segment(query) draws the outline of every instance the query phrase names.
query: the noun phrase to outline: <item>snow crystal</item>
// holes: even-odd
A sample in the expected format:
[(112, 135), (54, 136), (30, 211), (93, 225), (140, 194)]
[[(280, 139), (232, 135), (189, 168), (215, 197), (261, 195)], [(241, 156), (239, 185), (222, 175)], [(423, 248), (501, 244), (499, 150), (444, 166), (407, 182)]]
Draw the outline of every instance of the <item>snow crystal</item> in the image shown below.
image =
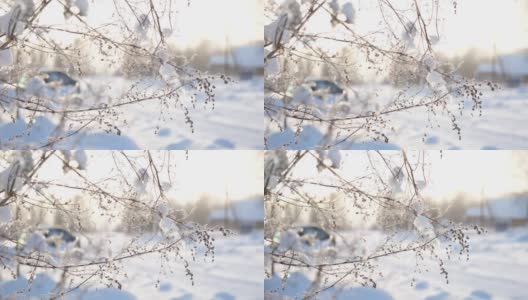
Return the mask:
[(413, 211), (417, 214), (422, 214), (424, 212), (425, 208), (423, 202), (419, 200), (416, 200), (412, 202), (410, 206)]
[[(15, 257), (16, 253), (16, 248), (2, 245), (0, 245), (0, 256), (2, 259), (2, 263), (5, 263), (11, 265), (13, 262), (13, 258)], [(0, 222), (1, 224), (1, 220)]]
[(430, 35), (429, 40), (432, 45), (436, 45), (440, 40), (440, 37), (435, 35), (431, 36)]
[(14, 161), (9, 167), (0, 173), (0, 190), (9, 191), (18, 191), (21, 187), (22, 189), (23, 179), (19, 177), (21, 167), (19, 161)]
[(427, 74), (426, 79), (430, 86), (432, 90), (439, 92), (444, 92), (446, 89), (446, 83), (442, 75), (438, 72), (433, 70)]
[(301, 7), (298, 1), (299, 0), (284, 0), (284, 1), (279, 7), (279, 12), (286, 14), (288, 18), (287, 26), (291, 28), (297, 27), (301, 22), (303, 18), (302, 12), (301, 11)]
[(86, 154), (84, 150), (76, 150), (74, 154), (74, 159), (77, 163), (78, 165), (78, 169), (83, 170), (85, 170), (87, 165), (87, 158)]
[(330, 114), (334, 116), (347, 116), (352, 110), (352, 105), (350, 102), (346, 101), (338, 101), (333, 105), (331, 106), (330, 110)]
[(328, 2), (330, 8), (335, 15), (337, 15), (339, 10), (339, 5), (337, 0), (330, 0), (329, 3)]
[(266, 156), (264, 169), (265, 168), (267, 176), (266, 183), (268, 189), (274, 189), (278, 184), (280, 179), (280, 175), (287, 167), (288, 163), (288, 159), (286, 153), (282, 150), (278, 150), (272, 154)]
[(81, 261), (84, 256), (84, 252), (82, 249), (75, 247), (71, 249), (66, 249), (66, 250), (64, 255), (67, 261), (71, 261), (76, 262)]
[(149, 178), (148, 170), (143, 168), (139, 170), (138, 171), (138, 177), (135, 182), (135, 187), (137, 192), (140, 193), (140, 194), (145, 192)]
[(435, 235), (434, 228), (429, 219), (422, 215), (418, 215), (415, 219), (413, 223), (414, 226), (418, 232), (419, 233), (424, 237), (429, 238), (429, 239), (434, 237)]
[(8, 66), (12, 65), (13, 62), (11, 53), (10, 49), (6, 49), (4, 50), (0, 50), (0, 66)]
[(2, 16), (0, 16), (0, 32), (9, 36), (13, 36), (22, 33), (25, 27), (25, 23), (23, 22), (12, 19), (12, 16), (13, 12), (10, 12)]
[(291, 37), (290, 31), (286, 29), (286, 27), (288, 20), (288, 15), (283, 13), (278, 19), (273, 22), (269, 24), (264, 26), (264, 34), (265, 42), (273, 43), (275, 46), (288, 43)]
[(32, 0), (19, 0), (11, 9), (9, 12), (4, 15), (0, 16), (0, 32), (9, 36), (19, 35), (24, 30), (26, 25), (25, 21), (33, 14), (34, 10), (34, 4)]
[(148, 15), (144, 14), (143, 14), (139, 17), (139, 21), (135, 29), (138, 34), (143, 37), (145, 37), (151, 24), (150, 20)]
[(437, 68), (437, 63), (435, 59), (431, 54), (426, 54), (422, 60), (422, 63), (430, 69), (428, 70), (433, 70)]
[(156, 54), (158, 58), (163, 62), (161, 63), (166, 63), (170, 61), (170, 53), (166, 47), (160, 47)]
[(27, 251), (42, 251), (46, 250), (47, 246), (46, 240), (44, 236), (40, 233), (34, 232), (29, 237), (26, 242), (25, 249)]
[(165, 236), (171, 236), (177, 238), (179, 238), (178, 228), (175, 222), (171, 219), (167, 217), (163, 217), (160, 221), (159, 223), (159, 227), (162, 232)]
[(19, 0), (16, 5), (20, 6), (21, 10), (21, 14), (22, 18), (26, 19), (32, 16), (34, 12), (35, 8), (35, 4), (34, 4), (33, 0)]
[(157, 210), (159, 214), (163, 217), (165, 217), (167, 216), (169, 212), (169, 208), (167, 204), (165, 203), (161, 203), (157, 206)]
[(178, 74), (175, 68), (171, 65), (167, 63), (163, 63), (160, 67), (159, 72), (160, 75), (164, 81), (173, 85), (176, 86), (180, 85), (180, 83), (178, 79)]
[(355, 13), (353, 5), (351, 2), (346, 2), (348, 3), (343, 4), (342, 8), (342, 12), (345, 16), (346, 17), (346, 21), (345, 22), (353, 24), (354, 22), (355, 17)]
[(295, 250), (299, 250), (301, 247), (299, 240), (299, 236), (296, 232), (292, 230), (287, 230), (289, 231), (284, 232), (280, 235), (279, 250), (282, 251)]
[(75, 0), (74, 5), (79, 9), (79, 13), (77, 13), (81, 16), (87, 16), (88, 14), (89, 5), (88, 0)]
[(38, 76), (32, 78), (27, 82), (26, 86), (25, 91), (28, 95), (32, 95), (38, 97), (45, 97), (49, 96), (48, 89), (48, 88), (43, 79)]
[(405, 27), (405, 31), (409, 36), (414, 38), (416, 36), (417, 30), (415, 24), (412, 22), (408, 22)]
[(294, 91), (293, 98), (292, 102), (306, 105), (310, 105), (312, 102), (312, 96), (311, 92), (307, 87), (303, 86), (300, 86)]
[(163, 190), (168, 190), (172, 188), (172, 184), (169, 182), (163, 182), (162, 181), (161, 186)]
[(146, 182), (150, 178), (149, 173), (147, 168), (142, 168), (138, 170), (138, 174), (140, 178), (140, 180)]
[(65, 161), (68, 162), (71, 160), (72, 154), (71, 156), (71, 151), (67, 150), (60, 150), (61, 154), (62, 154)]
[(414, 47), (414, 39), (417, 33), (417, 30), (414, 23), (410, 22), (408, 23), (407, 23), (404, 30), (402, 34), (402, 40), (405, 41), (406, 45), (411, 48)]
[(276, 75), (280, 74), (281, 70), (278, 58), (274, 57), (275, 58), (267, 59), (265, 69), (266, 75)]
[[(265, 69), (266, 75), (276, 75), (280, 74), (281, 69), (280, 67), (280, 63), (277, 57), (273, 57), (266, 60)], [(267, 56), (270, 52), (269, 50), (265, 49), (264, 57), (268, 57)]]
[(73, 15), (77, 15), (81, 12), (80, 11), (78, 7), (74, 5), (70, 5), (69, 9), (70, 10), (65, 13), (65, 17), (68, 19), (71, 15), (70, 13), (75, 14)]
[(172, 33), (172, 29), (168, 28), (163, 28), (162, 31), (163, 35), (166, 36), (170, 36)]
[(332, 149), (328, 151), (328, 157), (332, 163), (332, 167), (335, 168), (339, 168), (341, 164), (341, 152), (335, 147), (332, 148)]
[[(0, 285), (0, 295), (2, 295), (2, 299), (50, 299), (50, 295), (53, 294), (53, 291), (57, 284), (52, 278), (44, 273), (38, 273), (34, 278), (28, 281), (23, 275), (19, 276), (15, 279), (10, 281), (3, 281)], [(82, 299), (87, 299), (87, 297)]]
[(267, 182), (267, 188), (269, 189), (273, 189), (278, 185), (280, 178), (281, 177), (274, 175), (270, 175)]
[(0, 224), (6, 224), (10, 222), (12, 217), (10, 208), (7, 206), (4, 206), (0, 207)]

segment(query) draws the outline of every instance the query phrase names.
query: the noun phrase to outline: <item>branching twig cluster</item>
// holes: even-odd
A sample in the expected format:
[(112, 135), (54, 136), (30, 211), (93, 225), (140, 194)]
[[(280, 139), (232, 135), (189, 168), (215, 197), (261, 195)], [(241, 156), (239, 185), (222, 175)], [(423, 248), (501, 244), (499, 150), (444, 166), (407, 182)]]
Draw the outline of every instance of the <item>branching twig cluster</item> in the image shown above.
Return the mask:
[[(416, 260), (416, 272), (421, 272), (423, 263), (431, 259), (437, 262), (441, 274), (449, 281), (445, 261), (453, 257), (469, 259), (469, 234), (472, 230), (480, 234), (484, 229), (456, 223), (448, 220), (428, 206), (420, 191), (426, 183), (429, 166), (426, 153), (418, 153), (374, 151), (370, 152), (341, 151), (341, 155), (362, 156), (369, 163), (364, 171), (352, 170), (334, 165), (329, 158), (314, 151), (286, 152), (278, 150), (267, 152), (265, 175), (266, 183), (265, 195), (266, 217), (265, 222), (266, 262), (268, 276), (279, 276), (283, 281), (287, 281), (290, 273), (296, 271), (315, 275), (312, 288), (304, 294), (308, 298), (342, 284), (376, 287), (376, 282), (384, 274), (380, 265), (384, 258), (412, 252)], [(339, 239), (337, 246), (316, 249), (279, 237), (283, 236), (297, 224), (302, 224), (307, 222), (334, 233)], [(374, 231), (362, 231), (369, 227), (383, 233), (383, 239), (370, 238)], [(313, 176), (307, 168), (317, 168), (319, 172)], [(281, 289), (272, 292), (281, 294)], [(356, 230), (347, 233), (351, 227)]]
[[(26, 127), (22, 133), (0, 142), (0, 148), (58, 148), (62, 142), (92, 128), (121, 135), (128, 122), (127, 110), (138, 104), (159, 107), (159, 121), (172, 121), (177, 113), (186, 120), (190, 130), (195, 131), (191, 113), (199, 103), (214, 108), (216, 82), (230, 82), (229, 78), (205, 74), (189, 66), (192, 58), (173, 57), (169, 38), (174, 29), (172, 23), (177, 12), (171, 1), (161, 0), (144, 1), (114, 0), (108, 3), (115, 12), (115, 17), (100, 24), (92, 24), (85, 17), (92, 12), (88, 8), (89, 1), (53, 0), (13, 0), (0, 7), (0, 15), (9, 30), (5, 32), (0, 27), (0, 53), (10, 56), (12, 61), (8, 66), (0, 66), (0, 119), (14, 122), (22, 118)], [(127, 76), (125, 90), (117, 92), (119, 88), (111, 82), (82, 82), (81, 91), (65, 94), (43, 84), (41, 70), (44, 66), (35, 59), (44, 60), (55, 59), (64, 71), (76, 73), (82, 78), (93, 73), (89, 69), (96, 65), (117, 74), (112, 80)], [(22, 138), (31, 133), (33, 123), (37, 122), (39, 115), (56, 121), (54, 134), (46, 144), (25, 145)], [(45, 17), (55, 10), (63, 10), (65, 18), (64, 22), (47, 23)], [(75, 42), (66, 42), (72, 38)]]
[[(39, 273), (62, 274), (52, 297), (60, 297), (87, 284), (101, 283), (110, 287), (122, 289), (121, 279), (127, 276), (126, 262), (137, 257), (158, 255), (160, 259), (160, 272), (173, 272), (174, 262), (178, 260), (183, 266), (191, 284), (195, 284), (192, 263), (200, 255), (214, 261), (215, 254), (214, 239), (215, 234), (230, 234), (226, 229), (201, 225), (188, 221), (186, 212), (172, 210), (165, 191), (171, 187), (175, 173), (170, 152), (129, 151), (111, 152), (109, 159), (114, 162), (113, 170), (108, 176), (95, 179), (86, 169), (86, 157), (77, 152), (51, 150), (47, 151), (25, 151), (1, 152), (0, 157), (0, 168), (2, 181), (0, 209), (7, 209), (12, 213), (9, 223), (0, 223), (0, 266), (14, 277), (22, 276), (32, 278)], [(49, 241), (42, 241), (40, 221), (54, 217), (56, 223), (76, 233), (82, 243), (74, 248), (49, 247)], [(114, 236), (101, 236), (107, 233), (95, 232), (94, 224), (103, 222), (124, 231), (124, 245), (114, 240)], [(58, 163), (62, 164), (63, 179), (49, 179), (50, 168)], [(68, 192), (80, 193), (81, 198), (61, 197)]]
[[(393, 128), (392, 117), (398, 113), (414, 111), (425, 112), (424, 121), (432, 125), (432, 119), (439, 115), (444, 115), (449, 119), (456, 134), (461, 138), (461, 129), (458, 124), (458, 118), (463, 113), (465, 100), (471, 100), (473, 110), (481, 114), (483, 93), (488, 87), (494, 91), (498, 86), (490, 82), (478, 82), (470, 78), (464, 78), (456, 73), (458, 67), (442, 62), (435, 50), (435, 45), (441, 37), (439, 30), (442, 10), (457, 8), (449, 2), (416, 0), (401, 3), (397, 1), (379, 0), (361, 4), (368, 10), (379, 13), (379, 25), (373, 29), (362, 29), (355, 24), (356, 14), (367, 13), (360, 7), (353, 7), (351, 1), (329, 1), (323, 0), (289, 1), (269, 1), (264, 11), (269, 22), (265, 29), (265, 60), (266, 66), (265, 107), (268, 129), (271, 133), (284, 131), (290, 128), (296, 134), (294, 139), (280, 145), (265, 146), (293, 148), (297, 143), (302, 143), (299, 136), (304, 126), (311, 125), (321, 128), (323, 137), (317, 144), (317, 148), (327, 149), (343, 143), (368, 138), (388, 143)], [(327, 70), (328, 79), (342, 83), (348, 93), (335, 99), (329, 100), (305, 88), (305, 80), (317, 74), (312, 71), (317, 68)], [(371, 73), (380, 78), (387, 78), (396, 89), (390, 99), (376, 93), (368, 93), (354, 84), (371, 80), (362, 76)], [(322, 19), (326, 19), (332, 30), (320, 29)]]

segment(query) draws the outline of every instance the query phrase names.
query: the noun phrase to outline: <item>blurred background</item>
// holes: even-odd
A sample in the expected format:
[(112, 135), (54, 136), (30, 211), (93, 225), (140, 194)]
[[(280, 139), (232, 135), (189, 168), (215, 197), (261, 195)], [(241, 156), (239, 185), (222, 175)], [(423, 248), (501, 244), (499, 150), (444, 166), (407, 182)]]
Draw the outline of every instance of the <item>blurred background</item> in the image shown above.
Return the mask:
[[(522, 150), (514, 151), (501, 150), (497, 151), (440, 151), (429, 150), (424, 152), (424, 169), (417, 168), (417, 179), (426, 210), (433, 211), (441, 217), (452, 221), (480, 225), (496, 230), (528, 225), (528, 168), (528, 153)], [(363, 217), (356, 216), (355, 208), (350, 207), (350, 199), (346, 193), (340, 192), (334, 188), (314, 185), (305, 185), (302, 190), (313, 197), (335, 202), (337, 207), (344, 208), (340, 211), (337, 226), (344, 229), (372, 228), (380, 218), (379, 214), (390, 214), (390, 211), (373, 211), (372, 219), (366, 221)], [(370, 180), (374, 168), (369, 160), (376, 156), (365, 151), (351, 151), (341, 150), (342, 162), (340, 169), (342, 175), (353, 182), (359, 178), (366, 177), (361, 186), (369, 191), (376, 191), (378, 187)], [(325, 171), (320, 172), (314, 167), (316, 160), (308, 158), (297, 165), (292, 174), (300, 179), (315, 181), (332, 182), (332, 174)], [(292, 205), (284, 209), (287, 224), (322, 221), (317, 210), (307, 210)], [(393, 175), (378, 164), (376, 170), (382, 178), (389, 178)], [(389, 157), (398, 157), (398, 151), (381, 151)]]
[[(405, 26), (416, 22), (414, 1), (331, 1), (340, 7), (351, 2), (354, 12), (353, 23), (348, 24), (351, 32), (332, 22), (328, 12), (330, 4), (317, 11), (305, 26), (304, 37), (314, 37), (309, 47), (298, 41), (292, 51), (297, 55), (279, 59), (292, 80), (280, 86), (277, 82), (276, 92), (285, 94), (284, 101), (288, 102), (297, 87), (315, 85), (312, 89), (319, 110), (326, 112), (337, 97), (345, 95), (352, 104), (348, 116), (370, 111), (383, 111), (393, 102), (403, 98), (416, 102), (430, 96), (427, 67), (388, 58), (356, 41), (363, 38), (379, 48), (409, 55), (421, 62), (432, 58), (437, 69), (446, 74), (451, 74), (458, 79), (467, 78), (469, 85), (475, 83), (482, 101), (482, 112), (468, 97), (454, 92), (447, 106), (456, 118), (456, 124), (461, 130), (461, 140), (453, 127), (451, 118), (419, 108), (387, 115), (387, 124), (380, 124), (380, 129), (388, 138), (387, 143), (373, 140), (377, 134), (359, 133), (343, 142), (336, 138), (337, 146), (342, 149), (398, 149), (410, 147), (422, 149), (524, 149), (527, 145), (527, 135), (515, 129), (523, 127), (528, 111), (528, 2), (520, 0), (417, 1), (424, 15), (432, 44), (429, 50), (417, 37), (408, 41)], [(317, 123), (302, 124), (300, 134), (295, 134), (297, 120), (289, 120), (280, 126), (268, 122), (269, 149), (277, 149), (286, 144), (289, 149), (314, 149), (323, 143), (327, 128)], [(277, 6), (268, 12), (266, 24), (270, 24), (277, 18), (271, 13)], [(488, 81), (496, 82), (501, 88), (490, 88)], [(343, 127), (358, 128), (362, 126), (359, 122)], [(456, 85), (447, 79), (449, 88)], [(318, 52), (326, 54), (319, 58)], [(331, 89), (326, 94), (323, 89)], [(344, 19), (342, 12), (338, 17)]]
[[(42, 152), (0, 152), (0, 181), (6, 186), (13, 170), (35, 159), (36, 169), (28, 186), (22, 185), (15, 199), (0, 207), (0, 264), (5, 267), (0, 270), (0, 299), (6, 297), (47, 299), (58, 292), (67, 291), (66, 299), (146, 299), (154, 296), (159, 299), (261, 299), (263, 286), (262, 276), (263, 254), (262, 250), (264, 210), (262, 189), (263, 183), (263, 153), (258, 151), (88, 151), (70, 151), (45, 152), (50, 158), (41, 163)], [(32, 255), (50, 259), (56, 268), (34, 267), (10, 261), (10, 252), (22, 255)], [(100, 261), (115, 260), (110, 268)], [(107, 284), (98, 274), (116, 284)], [(11, 161), (12, 156), (25, 159)]]
[[(174, 3), (169, 8), (164, 1), (158, 2), (167, 42), (170, 48), (168, 54), (174, 63), (188, 62), (190, 67), (203, 71), (218, 73), (226, 72), (236, 78), (249, 79), (254, 76), (263, 76), (263, 46), (262, 35), (263, 19), (262, 14), (263, 0), (229, 0), (213, 2), (202, 0), (187, 3), (186, 1)], [(46, 36), (53, 39), (57, 46), (66, 47), (76, 51), (81, 60), (72, 62), (59, 52), (43, 51), (14, 51), (14, 60), (28, 68), (47, 68), (65, 72), (73, 76), (108, 75), (125, 75), (136, 79), (140, 75), (157, 75), (159, 67), (159, 61), (145, 61), (145, 68), (138, 70), (127, 70), (126, 63), (133, 59), (142, 60), (137, 56), (126, 57), (119, 54), (111, 60), (107, 56), (114, 51), (110, 48), (104, 49), (88, 40), (85, 36), (52, 29), (69, 22), (75, 25), (76, 21), (64, 17), (60, 3), (51, 3), (39, 18), (40, 26), (50, 25), (51, 29), (46, 32)], [(89, 12), (85, 21), (91, 26), (100, 26), (99, 30), (112, 37), (127, 39), (119, 29), (123, 22), (128, 22), (128, 27), (137, 23), (136, 18), (122, 2), (109, 5), (105, 2), (95, 1), (90, 3)], [(8, 11), (12, 3), (0, 3), (0, 11)], [(1, 76), (15, 76), (19, 74), (5, 73)], [(142, 7), (139, 3), (133, 2), (134, 7)]]
[[(270, 200), (266, 202), (266, 255), (268, 277), (264, 286), (271, 300), (286, 297), (298, 297), (322, 288), (319, 299), (355, 299), (380, 300), (403, 299), (525, 299), (528, 293), (521, 287), (527, 283), (522, 274), (528, 266), (528, 151), (431, 151), (407, 152), (420, 197), (413, 196), (413, 187), (404, 185), (411, 175), (398, 175), (398, 166), (403, 166), (400, 152), (394, 151), (355, 151), (340, 151), (341, 166), (334, 171), (324, 168), (317, 168), (317, 159), (309, 156), (296, 164), (286, 182), (295, 187), (297, 193), (279, 185)], [(463, 228), (469, 247), (464, 247), (441, 237), (433, 250), (404, 252), (372, 259), (366, 263), (331, 265), (338, 262), (358, 260), (411, 244), (422, 230), (415, 211), (423, 212), (436, 221), (429, 224), (432, 232), (441, 232), (444, 225)], [(370, 195), (382, 194), (407, 204), (407, 208), (383, 204), (357, 196), (346, 182)], [(330, 264), (324, 268), (287, 266), (295, 251), (299, 255), (291, 261), (306, 261), (309, 265)], [(282, 253), (283, 249), (293, 249), (285, 254), (285, 265), (270, 263), (272, 253)], [(291, 150), (287, 155), (292, 160), (296, 152)], [(373, 278), (375, 290), (366, 278)], [(437, 259), (441, 259), (440, 268)]]
[[(154, 152), (159, 160), (166, 159), (170, 160), (161, 167), (173, 174), (173, 178), (163, 176), (168, 188), (165, 192), (168, 200), (169, 209), (175, 220), (183, 219), (187, 222), (195, 222), (202, 225), (223, 226), (238, 233), (249, 233), (262, 230), (264, 214), (262, 190), (262, 153), (257, 151), (201, 151), (191, 152), (187, 155), (180, 151), (168, 152), (167, 151)], [(133, 206), (114, 207), (116, 217), (109, 220), (101, 216), (101, 208), (91, 202), (93, 196), (80, 189), (72, 189), (60, 185), (78, 184), (76, 173), (64, 172), (59, 159), (51, 159), (42, 171), (39, 179), (50, 185), (48, 191), (70, 206), (80, 208), (82, 219), (82, 230), (88, 232), (115, 231), (133, 234), (140, 234), (146, 231), (157, 230), (159, 219), (148, 217), (151, 213), (145, 210), (141, 226), (130, 222), (131, 217), (141, 213)], [(120, 168), (115, 162), (123, 158), (114, 151), (86, 151), (87, 161), (86, 178), (94, 182), (104, 182), (109, 191), (118, 192), (120, 187), (113, 182), (122, 176), (135, 177), (133, 169)], [(52, 210), (36, 206), (29, 209), (20, 207), (17, 218), (27, 226), (33, 227), (42, 225), (62, 227), (69, 230), (80, 230), (76, 218), (72, 218), (68, 210)], [(132, 158), (144, 163), (141, 152), (124, 152)], [(135, 196), (150, 203), (154, 195), (148, 194)]]
[[(263, 75), (262, 0), (188, 1), (174, 1), (158, 0), (151, 2), (156, 9), (155, 15), (147, 1), (90, 1), (79, 0), (87, 5), (87, 11), (79, 18), (68, 15), (60, 1), (51, 1), (39, 15), (37, 24), (23, 32), (25, 41), (30, 47), (15, 43), (9, 50), (12, 62), (7, 66), (0, 66), (0, 84), (2, 103), (8, 108), (0, 113), (0, 148), (17, 149), (35, 148), (49, 143), (48, 137), (60, 131), (57, 127), (64, 126), (73, 138), (62, 139), (53, 146), (62, 149), (122, 149), (127, 150), (150, 149), (182, 150), (189, 149), (262, 149), (262, 105), (258, 105), (264, 82)], [(109, 130), (96, 125), (84, 126), (78, 124), (88, 119), (87, 114), (77, 109), (65, 120), (61, 121), (59, 114), (40, 113), (32, 114), (23, 109), (18, 109), (15, 98), (32, 96), (44, 98), (61, 106), (90, 107), (98, 106), (116, 108), (109, 116), (101, 116), (114, 126)], [(0, 16), (6, 18), (17, 1), (11, 0), (0, 3)], [(171, 91), (169, 99), (163, 97), (171, 85), (183, 85)], [(127, 101), (144, 97), (145, 93), (153, 96), (144, 101)], [(50, 50), (47, 44), (53, 44), (55, 48)]]
[[(527, 84), (528, 38), (528, 4), (522, 0), (507, 0), (503, 1), (491, 0), (469, 0), (453, 3), (441, 3), (435, 10), (436, 17), (428, 16), (431, 35), (438, 39), (434, 44), (433, 50), (436, 58), (442, 63), (450, 63), (458, 68), (454, 72), (469, 78), (486, 79), (495, 78), (498, 82), (514, 86)], [(374, 68), (363, 62), (366, 58), (365, 54), (344, 43), (329, 40), (316, 44), (322, 49), (336, 55), (336, 62), (349, 65), (347, 79), (357, 84), (373, 82), (394, 82), (396, 78), (390, 78), (393, 69), (406, 67), (388, 64), (380, 68)], [(353, 29), (358, 33), (377, 38), (376, 43), (389, 46), (390, 36), (399, 32), (391, 32), (399, 27), (393, 23), (393, 16), (385, 15), (378, 3), (359, 0), (347, 1), (352, 3), (355, 10)], [(305, 66), (300, 66), (298, 76), (302, 78), (312, 76), (334, 77), (338, 80), (345, 81), (343, 72), (339, 72), (330, 65), (304, 59)], [(327, 13), (317, 12), (307, 25), (307, 31), (311, 33), (319, 32), (324, 36), (333, 31), (340, 37), (346, 38), (347, 34), (334, 27), (329, 21)], [(412, 11), (407, 8), (413, 5), (411, 0), (390, 2), (406, 18), (412, 20)], [(435, 2), (419, 2), (424, 9), (432, 10)]]

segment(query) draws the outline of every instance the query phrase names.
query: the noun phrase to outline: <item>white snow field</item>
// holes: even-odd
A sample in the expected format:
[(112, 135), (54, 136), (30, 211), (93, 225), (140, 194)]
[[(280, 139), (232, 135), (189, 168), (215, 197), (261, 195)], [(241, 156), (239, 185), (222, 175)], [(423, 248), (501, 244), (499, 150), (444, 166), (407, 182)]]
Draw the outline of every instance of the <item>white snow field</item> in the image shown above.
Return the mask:
[[(263, 129), (262, 125), (263, 103), (262, 99), (263, 77), (258, 77), (251, 80), (234, 82), (226, 85), (221, 81), (213, 82), (216, 86), (214, 108), (212, 104), (203, 105), (204, 94), (198, 94), (198, 102), (195, 108), (189, 108), (189, 115), (194, 125), (194, 134), (186, 122), (184, 111), (174, 105), (169, 109), (156, 100), (123, 106), (116, 111), (117, 121), (113, 120), (121, 131), (121, 135), (106, 132), (97, 125), (85, 129), (53, 145), (56, 149), (113, 149), (117, 150), (138, 149), (166, 149), (170, 150), (215, 149), (262, 149)], [(58, 120), (49, 115), (37, 115), (28, 134), (27, 118), (22, 117), (15, 121), (8, 115), (0, 112), (0, 148), (18, 149), (39, 148), (49, 143), (49, 137), (56, 136)], [(105, 95), (120, 97), (120, 93), (125, 93), (132, 82), (119, 77), (101, 77), (81, 79), (91, 84), (94, 89), (106, 89)], [(142, 83), (146, 89), (155, 90), (159, 83), (146, 79)], [(0, 96), (9, 95), (9, 90), (5, 87), (0, 87)], [(73, 132), (80, 126), (76, 122), (68, 133)], [(194, 92), (188, 89), (184, 92), (189, 94)]]
[[(160, 272), (161, 263), (159, 254), (147, 255), (129, 260), (123, 263), (127, 277), (120, 276), (116, 278), (122, 283), (122, 290), (97, 285), (97, 279), (77, 290), (66, 295), (63, 299), (100, 300), (130, 300), (137, 299), (176, 300), (209, 299), (213, 300), (258, 299), (263, 299), (263, 290), (262, 269), (263, 265), (262, 238), (262, 232), (255, 232), (247, 235), (216, 236), (214, 262), (208, 257), (198, 254), (195, 261), (190, 260), (190, 268), (194, 275), (194, 287), (185, 273), (182, 261), (177, 261), (168, 264), (163, 262), (165, 272)], [(55, 288), (57, 280), (52, 274), (39, 273), (33, 281), (29, 291), (27, 280), (22, 278), (15, 280), (10, 280), (10, 275), (0, 272), (0, 299), (49, 299), (49, 292)], [(99, 234), (99, 237), (111, 237), (112, 247), (118, 247), (121, 242), (125, 243), (130, 239), (119, 233)]]
[[(513, 149), (524, 149), (528, 147), (528, 131), (524, 129), (528, 124), (528, 85), (513, 89), (504, 88), (493, 92), (488, 89), (484, 89), (482, 117), (478, 112), (472, 112), (472, 101), (465, 101), (462, 117), (458, 112), (456, 103), (451, 107), (457, 117), (457, 123), (461, 129), (461, 141), (454, 130), (449, 117), (440, 113), (438, 115), (428, 114), (424, 108), (419, 108), (388, 115), (389, 126), (395, 130), (387, 129), (383, 131), (389, 139), (388, 143), (377, 141), (367, 137), (353, 138), (338, 144), (337, 148), (354, 150), (373, 149), (385, 150), (402, 148), (429, 149), (470, 149), (474, 150)], [(328, 124), (309, 124), (304, 122), (303, 129), (296, 137), (295, 127), (292, 121), (289, 128), (282, 132), (267, 120), (268, 149), (274, 149), (284, 147), (295, 149), (317, 148), (322, 143)], [(398, 94), (398, 90), (388, 86), (357, 86), (353, 88), (361, 93), (375, 95), (373, 105), (381, 108)], [(347, 131), (343, 131), (340, 137), (344, 137)]]
[[(384, 258), (376, 262), (384, 277), (376, 278), (377, 288), (355, 286), (350, 280), (324, 292), (317, 299), (324, 299), (398, 300), (417, 299), (430, 300), (515, 300), (528, 299), (528, 278), (525, 273), (528, 268), (528, 228), (524, 227), (501, 232), (489, 232), (483, 235), (470, 235), (470, 257), (469, 262), (464, 258), (445, 261), (445, 266), (448, 273), (449, 284), (438, 269), (438, 262), (428, 259), (423, 264), (419, 273), (414, 272), (416, 263), (415, 256), (412, 252)], [(270, 299), (302, 299), (303, 293), (311, 287), (314, 274), (310, 272), (304, 273), (300, 270), (292, 270), (285, 284), (285, 290), (281, 288), (281, 279), (277, 275), (265, 281), (265, 290), (270, 291), (274, 289), (281, 291), (282, 296), (277, 293), (271, 294)], [(367, 240), (381, 238), (382, 234), (369, 230)], [(413, 277), (416, 281), (411, 285)]]

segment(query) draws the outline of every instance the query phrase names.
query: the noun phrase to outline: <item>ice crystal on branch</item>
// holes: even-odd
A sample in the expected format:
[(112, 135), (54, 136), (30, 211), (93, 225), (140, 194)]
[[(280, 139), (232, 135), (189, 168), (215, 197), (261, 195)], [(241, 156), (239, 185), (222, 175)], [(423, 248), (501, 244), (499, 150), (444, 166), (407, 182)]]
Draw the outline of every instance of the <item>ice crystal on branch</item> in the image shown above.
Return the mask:
[[(78, 295), (87, 286), (95, 284), (120, 289), (124, 286), (120, 281), (127, 277), (128, 262), (140, 258), (157, 259), (160, 275), (172, 270), (172, 263), (177, 262), (185, 266), (183, 272), (190, 284), (194, 284), (193, 263), (200, 257), (214, 259), (214, 235), (227, 234), (225, 228), (209, 227), (188, 221), (186, 212), (172, 208), (173, 203), (166, 196), (167, 182), (174, 180), (174, 165), (166, 166), (172, 154), (168, 152), (154, 153), (148, 152), (109, 152), (61, 151), (24, 151), (0, 152), (0, 262), (2, 282), (5, 274), (9, 274), (17, 281), (43, 276), (48, 277), (54, 288), (46, 292), (46, 297), (59, 298), (65, 295)], [(22, 284), (21, 288), (31, 290), (31, 284)], [(107, 172), (97, 175), (98, 168), (105, 168)], [(110, 165), (96, 165), (105, 159)]]
[[(183, 55), (174, 45), (175, 16), (179, 11), (166, 0), (158, 0), (144, 3), (124, 1), (106, 4), (87, 0), (10, 0), (0, 6), (0, 121), (8, 127), (7, 121), (15, 124), (0, 141), (0, 148), (20, 149), (51, 148), (73, 148), (84, 141), (85, 134), (96, 131), (125, 137), (130, 124), (130, 111), (141, 106), (156, 107), (156, 122), (160, 123), (180, 118), (188, 125), (187, 131), (194, 132), (193, 111), (199, 108), (214, 109), (216, 84), (228, 84), (230, 79), (224, 75), (214, 75), (192, 68), (193, 55)], [(102, 9), (109, 9), (113, 12), (100, 20), (89, 17)], [(62, 12), (62, 16), (49, 21), (56, 11)], [(48, 133), (49, 137), (43, 138), (44, 132)]]
[(429, 271), (438, 273), (448, 281), (449, 268), (444, 265), (448, 259), (469, 259), (469, 234), (481, 232), (482, 228), (463, 225), (446, 219), (434, 211), (432, 203), (427, 201), (421, 193), (427, 186), (427, 181), (431, 166), (428, 162), (429, 156), (418, 152), (405, 152), (383, 151), (369, 152), (361, 151), (307, 150), (286, 152), (278, 150), (267, 152), (265, 172), (266, 187), (265, 192), (265, 236), (266, 294), (272, 299), (288, 296), (315, 297), (320, 294), (322, 299), (333, 299), (341, 289), (349, 286), (363, 286), (375, 288), (384, 275), (383, 262), (392, 259), (400, 261), (401, 257), (416, 257), (406, 267), (412, 268), (416, 264), (415, 274), (422, 272), (428, 262), (438, 265), (438, 269)]
[(384, 1), (377, 3), (335, 0), (317, 1), (285, 0), (269, 0), (265, 8), (266, 24), (264, 29), (266, 82), (265, 86), (266, 136), (265, 141), (267, 149), (292, 148), (326, 149), (333, 147), (344, 149), (355, 148), (358, 142), (378, 141), (382, 144), (391, 144), (391, 139), (403, 125), (396, 124), (404, 113), (412, 113), (422, 116), (424, 131), (433, 131), (436, 120), (445, 120), (451, 123), (454, 136), (461, 138), (463, 132), (457, 119), (472, 115), (462, 108), (468, 98), (475, 101), (475, 110), (481, 110), (481, 102), (463, 92), (467, 86), (476, 91), (480, 97), (484, 91), (477, 81), (459, 75), (458, 68), (442, 56), (436, 45), (443, 39), (442, 14), (453, 8), (451, 4), (440, 1)]

